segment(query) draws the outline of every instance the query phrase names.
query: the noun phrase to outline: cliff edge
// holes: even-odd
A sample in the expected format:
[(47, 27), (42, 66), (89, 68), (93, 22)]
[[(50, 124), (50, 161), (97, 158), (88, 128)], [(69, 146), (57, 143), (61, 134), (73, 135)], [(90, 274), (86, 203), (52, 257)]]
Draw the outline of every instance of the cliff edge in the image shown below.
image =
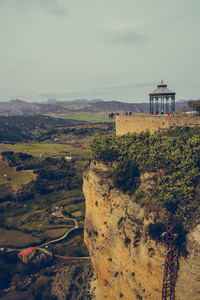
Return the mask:
[[(102, 292), (102, 296), (96, 300), (105, 299), (149, 299), (160, 300), (162, 294), (163, 270), (162, 264), (165, 259), (165, 248), (163, 243), (159, 243), (151, 239), (148, 235), (148, 224), (154, 220), (153, 212), (146, 214), (145, 209), (140, 207), (140, 205), (134, 202), (133, 198), (117, 189), (113, 186), (112, 181), (107, 175), (109, 171), (109, 167), (100, 163), (92, 162), (89, 168), (84, 175), (83, 189), (86, 201), (86, 210), (84, 239), (90, 253), (92, 262), (97, 276), (98, 283)], [(199, 281), (200, 277), (200, 224), (187, 237), (187, 246), (188, 254), (187, 258), (179, 257), (179, 265), (178, 276), (176, 284), (176, 299), (199, 299), (200, 291)]]

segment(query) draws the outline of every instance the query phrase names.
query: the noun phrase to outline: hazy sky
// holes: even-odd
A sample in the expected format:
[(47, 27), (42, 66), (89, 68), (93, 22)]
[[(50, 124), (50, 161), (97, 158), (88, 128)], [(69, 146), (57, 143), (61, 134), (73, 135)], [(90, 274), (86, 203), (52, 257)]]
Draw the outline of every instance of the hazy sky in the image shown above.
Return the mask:
[(154, 90), (162, 78), (170, 90), (177, 92), (176, 99), (200, 99), (200, 0), (85, 0), (0, 0), (0, 101), (5, 101), (16, 98), (27, 101), (37, 101), (55, 98), (59, 100), (88, 99), (100, 98), (106, 100), (116, 100), (126, 102), (149, 102), (148, 94)]

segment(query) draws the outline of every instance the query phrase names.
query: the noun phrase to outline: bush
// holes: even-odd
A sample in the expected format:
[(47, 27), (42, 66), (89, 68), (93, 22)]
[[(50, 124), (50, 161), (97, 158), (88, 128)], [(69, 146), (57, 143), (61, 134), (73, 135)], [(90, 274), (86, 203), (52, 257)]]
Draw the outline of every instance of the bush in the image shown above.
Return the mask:
[(159, 222), (157, 223), (150, 223), (148, 227), (148, 232), (149, 236), (153, 239), (159, 239), (161, 238), (161, 234), (166, 231), (166, 227), (163, 223)]
[(119, 162), (113, 170), (112, 172), (113, 178), (113, 183), (116, 187), (121, 189), (124, 192), (131, 191), (129, 192), (134, 192), (139, 182), (140, 172), (138, 166), (138, 165), (135, 161), (129, 160), (127, 158), (127, 160), (120, 162)]
[(144, 197), (144, 193), (141, 189), (137, 189), (136, 193), (135, 193), (137, 201), (138, 200), (139, 200), (143, 198)]

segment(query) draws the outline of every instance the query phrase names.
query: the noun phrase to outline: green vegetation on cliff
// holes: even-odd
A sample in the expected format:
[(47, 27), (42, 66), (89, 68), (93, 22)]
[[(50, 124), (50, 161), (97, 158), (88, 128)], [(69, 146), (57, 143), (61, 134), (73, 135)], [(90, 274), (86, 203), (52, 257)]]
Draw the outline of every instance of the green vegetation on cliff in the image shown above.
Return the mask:
[[(130, 191), (131, 193), (136, 189), (135, 198), (139, 201), (145, 199), (147, 204), (165, 208), (175, 220), (187, 221), (187, 219), (193, 217), (199, 213), (199, 203), (198, 190), (200, 170), (200, 142), (199, 129), (194, 129), (186, 128), (171, 130), (151, 135), (149, 131), (138, 133), (129, 133), (123, 136), (109, 135), (96, 138), (92, 141), (92, 155), (95, 160), (112, 163), (112, 173), (114, 185), (120, 188), (124, 191)], [(130, 172), (130, 164), (134, 164), (138, 166), (138, 173), (143, 174), (146, 172), (153, 174), (155, 185), (151, 193), (144, 194), (140, 189), (136, 190), (137, 186), (138, 175), (133, 177), (133, 172)], [(116, 180), (117, 174), (119, 179), (122, 181)], [(124, 172), (124, 177), (120, 175)]]

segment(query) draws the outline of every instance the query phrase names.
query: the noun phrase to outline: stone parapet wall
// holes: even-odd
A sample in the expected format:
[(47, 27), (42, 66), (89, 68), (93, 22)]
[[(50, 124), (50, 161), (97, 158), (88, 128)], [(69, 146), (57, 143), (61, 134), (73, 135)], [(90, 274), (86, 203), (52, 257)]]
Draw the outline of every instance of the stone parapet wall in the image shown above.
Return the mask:
[(160, 116), (153, 115), (155, 116), (151, 116), (147, 114), (133, 114), (131, 115), (116, 115), (116, 135), (120, 136), (125, 134), (129, 132), (139, 132), (144, 131), (148, 129), (152, 133), (160, 129), (166, 129), (172, 127), (179, 126), (200, 125), (200, 117), (195, 115), (175, 115), (174, 117), (170, 115), (170, 116), (166, 115), (164, 116), (158, 115)]

